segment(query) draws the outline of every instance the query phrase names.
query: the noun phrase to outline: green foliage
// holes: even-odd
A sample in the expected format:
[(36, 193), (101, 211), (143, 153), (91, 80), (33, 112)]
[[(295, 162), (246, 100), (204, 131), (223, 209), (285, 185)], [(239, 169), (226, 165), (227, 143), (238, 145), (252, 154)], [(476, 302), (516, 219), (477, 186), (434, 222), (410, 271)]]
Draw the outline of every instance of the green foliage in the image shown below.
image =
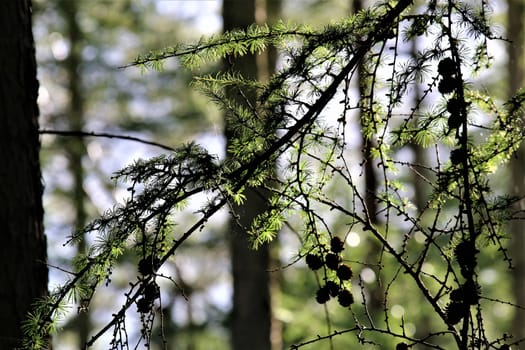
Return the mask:
[(131, 65), (139, 65), (145, 68), (152, 68), (158, 70), (162, 70), (162, 62), (166, 59), (175, 57), (180, 58), (180, 63), (185, 67), (189, 69), (199, 68), (205, 63), (226, 58), (228, 56), (243, 56), (249, 53), (254, 54), (262, 52), (269, 46), (284, 46), (290, 38), (300, 37), (307, 37), (312, 35), (311, 29), (305, 26), (295, 26), (288, 23), (280, 22), (270, 27), (266, 25), (262, 26), (252, 25), (246, 30), (241, 30), (231, 31), (224, 34), (202, 38), (197, 43), (189, 45), (178, 45), (159, 50), (151, 51), (144, 55), (139, 56)]
[[(123, 305), (108, 324), (87, 343), (88, 347), (112, 326), (116, 334), (125, 328), (126, 311), (135, 303), (141, 312), (146, 343), (150, 337), (155, 312), (138, 304), (147, 285), (157, 277), (156, 268), (169, 259), (192, 234), (205, 229), (207, 221), (229, 203), (232, 211), (245, 200), (244, 191), (249, 188), (264, 189), (271, 194), (268, 209), (252, 223), (251, 232), (254, 247), (271, 241), (285, 225), (301, 240), (297, 262), (304, 257), (317, 280), (310, 297), (343, 328), (328, 327), (325, 336), (300, 337), (296, 332), (290, 348), (297, 349), (313, 343), (336, 342), (353, 332), (356, 343), (385, 348), (406, 342), (410, 347), (473, 349), (498, 347), (509, 340), (506, 331), (486, 322), (490, 305), (512, 305), (510, 301), (501, 301), (496, 291), (483, 283), (479, 269), (489, 256), (510, 265), (504, 233), (508, 222), (524, 214), (511, 208), (518, 199), (492, 192), (492, 174), (504, 164), (523, 141), (521, 117), (525, 93), (519, 93), (502, 107), (468, 82), (478, 68), (487, 64), (486, 41), (495, 38), (486, 19), (485, 2), (477, 8), (462, 2), (429, 2), (419, 15), (409, 14), (412, 1), (402, 0), (396, 3), (382, 2), (343, 21), (318, 30), (281, 23), (274, 26), (257, 26), (201, 40), (196, 44), (176, 46), (139, 57), (133, 64), (156, 68), (167, 58), (176, 58), (187, 68), (195, 69), (205, 62), (256, 53), (272, 45), (281, 49), (286, 66), (266, 84), (231, 74), (197, 77), (194, 84), (225, 111), (233, 132), (230, 150), (233, 159), (219, 162), (203, 148), (191, 143), (170, 154), (134, 164), (116, 174), (116, 180), (131, 182), (129, 200), (89, 225), (83, 233), (97, 232), (97, 240), (86, 257), (78, 260), (73, 279), (37, 307), (26, 328), (29, 343), (37, 350), (43, 342), (73, 286), (80, 285), (78, 297), (87, 302), (97, 286), (104, 282), (110, 283), (110, 273), (126, 250), (134, 252), (143, 263), (151, 261), (151, 269), (132, 280)], [(357, 133), (369, 147), (368, 159), (378, 179), (376, 187), (364, 189), (362, 175), (367, 164), (357, 162), (349, 146)], [(417, 208), (408, 192), (412, 185), (407, 177), (415, 171), (428, 187), (426, 207)], [(199, 196), (207, 198), (188, 226), (170, 220), (188, 201)], [(352, 233), (366, 237), (369, 251), (349, 253), (336, 243)], [(432, 148), (427, 165), (408, 161), (401, 153), (416, 144)], [(402, 59), (403, 40), (412, 40), (425, 35), (428, 46), (409, 60)], [(357, 77), (362, 90), (357, 102), (350, 89)], [(414, 102), (409, 93), (424, 83), (424, 90)], [(359, 133), (348, 127), (359, 111)], [(419, 309), (428, 317), (424, 326), (417, 323)], [(422, 107), (432, 96), (436, 102), (432, 107)], [(233, 90), (242, 98), (229, 98)], [(475, 46), (475, 54), (469, 57), (470, 47)]]

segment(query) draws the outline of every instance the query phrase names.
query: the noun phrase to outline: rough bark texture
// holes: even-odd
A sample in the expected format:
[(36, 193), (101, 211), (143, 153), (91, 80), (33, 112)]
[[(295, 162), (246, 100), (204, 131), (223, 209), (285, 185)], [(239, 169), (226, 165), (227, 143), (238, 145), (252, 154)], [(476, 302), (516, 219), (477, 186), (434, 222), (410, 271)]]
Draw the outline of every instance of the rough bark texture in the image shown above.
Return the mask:
[[(509, 96), (514, 95), (523, 84), (524, 64), (523, 56), (524, 34), (523, 20), (525, 13), (525, 4), (520, 0), (510, 0), (508, 3), (508, 37), (511, 43), (508, 48)], [(513, 278), (512, 290), (514, 294), (515, 303), (521, 306), (525, 306), (525, 256), (524, 252), (525, 248), (525, 240), (523, 222), (517, 221), (511, 225), (511, 255), (514, 267), (512, 272)], [(511, 184), (512, 184), (511, 193), (518, 195), (525, 193), (525, 180), (524, 176), (525, 164), (525, 151), (522, 146), (514, 158), (511, 162), (512, 179)], [(525, 311), (517, 309), (514, 317), (512, 334), (516, 340), (525, 337)], [(516, 209), (523, 210), (525, 206), (523, 199)]]
[(2, 0), (0, 6), (0, 75), (0, 247), (0, 264), (3, 268), (0, 277), (0, 349), (13, 349), (21, 338), (20, 326), (35, 299), (46, 294), (47, 284), (46, 245), (42, 222), (43, 212), (41, 200), (42, 188), (39, 158), (38, 119), (38, 109), (36, 102), (38, 87), (31, 19), (31, 4), (29, 0)]
[[(257, 189), (249, 189), (246, 193), (246, 201), (243, 206), (232, 208), (237, 218), (233, 220), (230, 226), (231, 234), (231, 243), (232, 265), (234, 285), (232, 324), (232, 350), (267, 350), (271, 348), (270, 338), (271, 320), (271, 306), (269, 286), (269, 251), (268, 246), (262, 246), (255, 252), (250, 247), (245, 228), (249, 228), (255, 216), (262, 212), (266, 205), (265, 196)], [(232, 0), (224, 3), (223, 9), (224, 31), (243, 28), (255, 22), (255, 0)], [(231, 70), (239, 72), (248, 77), (257, 77), (257, 67), (256, 58), (250, 55), (239, 59), (235, 58), (228, 60)], [(233, 136), (227, 124), (226, 124), (226, 136), (228, 140)]]

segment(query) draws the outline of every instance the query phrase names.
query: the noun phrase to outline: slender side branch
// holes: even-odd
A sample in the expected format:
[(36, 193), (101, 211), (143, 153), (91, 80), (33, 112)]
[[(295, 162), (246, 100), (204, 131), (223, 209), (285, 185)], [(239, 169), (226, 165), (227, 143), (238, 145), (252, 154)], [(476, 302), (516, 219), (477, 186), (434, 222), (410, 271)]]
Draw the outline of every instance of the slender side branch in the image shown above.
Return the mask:
[(39, 130), (39, 134), (57, 135), (71, 137), (91, 137), (112, 138), (125, 140), (137, 142), (161, 148), (165, 150), (171, 151), (175, 151), (175, 149), (169, 146), (152, 141), (150, 141), (137, 137), (126, 135), (120, 135), (109, 133), (103, 133), (90, 131), (74, 130), (58, 130), (42, 129), (44, 130)]

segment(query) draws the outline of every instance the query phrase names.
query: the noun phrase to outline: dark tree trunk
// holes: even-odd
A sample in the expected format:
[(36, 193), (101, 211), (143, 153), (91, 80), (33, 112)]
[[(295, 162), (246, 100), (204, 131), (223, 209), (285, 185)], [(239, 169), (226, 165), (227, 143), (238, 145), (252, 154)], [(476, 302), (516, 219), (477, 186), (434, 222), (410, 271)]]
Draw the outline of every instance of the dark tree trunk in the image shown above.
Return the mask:
[(31, 4), (29, 0), (2, 0), (0, 7), (0, 83), (0, 263), (2, 269), (0, 276), (0, 349), (12, 349), (17, 346), (21, 336), (20, 326), (35, 299), (45, 295), (47, 291), (46, 245), (42, 222), (43, 212), (41, 200), (42, 188), (39, 159), (38, 108), (36, 104), (38, 89), (31, 17)]
[[(266, 208), (266, 195), (258, 189), (248, 189), (245, 194), (246, 198), (245, 204), (232, 208), (237, 219), (232, 220), (230, 226), (231, 234), (230, 238), (231, 242), (232, 265), (234, 286), (232, 323), (232, 350), (267, 350), (271, 348), (270, 336), (271, 322), (271, 307), (269, 283), (269, 249), (267, 245), (262, 246), (256, 251), (251, 249), (246, 231), (255, 217)], [(245, 28), (255, 22), (255, 0), (232, 0), (224, 3), (223, 9), (224, 31)], [(247, 77), (254, 78), (258, 77), (256, 57), (252, 55), (228, 60), (231, 70), (238, 72)], [(233, 135), (229, 125), (226, 125), (226, 136), (229, 141)], [(236, 96), (236, 92), (232, 91), (232, 96)]]

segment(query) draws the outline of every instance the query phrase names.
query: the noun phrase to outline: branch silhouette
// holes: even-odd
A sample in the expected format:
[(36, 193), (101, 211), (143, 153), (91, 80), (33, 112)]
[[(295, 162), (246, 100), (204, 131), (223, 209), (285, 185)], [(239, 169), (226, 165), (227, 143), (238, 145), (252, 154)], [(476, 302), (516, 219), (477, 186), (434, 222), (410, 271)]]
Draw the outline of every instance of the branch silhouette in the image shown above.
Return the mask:
[(57, 135), (61, 136), (72, 137), (92, 137), (111, 138), (132, 141), (142, 143), (148, 145), (158, 147), (170, 151), (175, 151), (175, 149), (169, 146), (159, 143), (152, 141), (147, 140), (137, 137), (126, 135), (121, 135), (110, 133), (105, 133), (89, 131), (77, 130), (60, 130), (42, 129), (44, 130), (39, 130), (39, 134)]

